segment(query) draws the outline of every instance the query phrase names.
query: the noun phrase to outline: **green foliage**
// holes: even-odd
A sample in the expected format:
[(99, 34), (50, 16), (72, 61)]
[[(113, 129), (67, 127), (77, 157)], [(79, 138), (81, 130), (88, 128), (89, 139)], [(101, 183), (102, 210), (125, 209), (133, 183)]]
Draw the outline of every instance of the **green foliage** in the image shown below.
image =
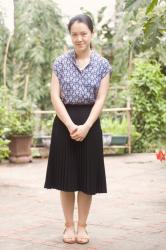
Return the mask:
[[(166, 20), (165, 16), (166, 10), (166, 2), (164, 1), (160, 1), (160, 4), (157, 5), (153, 7), (153, 11), (149, 12), (148, 13), (144, 22), (143, 27), (144, 37), (143, 42), (141, 47), (142, 51), (141, 57), (144, 58), (148, 56), (148, 58), (157, 60), (161, 64), (162, 68), (166, 68), (166, 64), (165, 65), (166, 57), (166, 53), (165, 55), (166, 47)], [(166, 69), (165, 70), (165, 76), (166, 74)]]
[(4, 139), (0, 137), (0, 163), (3, 159), (7, 159), (9, 156), (10, 151), (9, 150), (8, 145), (10, 141), (6, 139)]
[[(23, 99), (26, 94), (26, 85), (28, 90), (28, 97), (30, 97), (33, 102), (37, 104), (39, 108), (44, 109), (51, 107), (49, 86), (51, 78), (51, 65), (54, 59), (63, 51), (64, 45), (65, 28), (62, 22), (62, 18), (61, 13), (56, 4), (53, 0), (37, 0), (33, 1), (25, 0), (14, 1), (15, 9), (15, 32), (10, 44), (7, 62), (7, 85), (8, 87), (18, 99)], [(3, 25), (0, 29), (0, 64), (3, 65), (4, 54), (7, 38), (7, 31), (4, 35), (4, 28)], [(1, 83), (3, 78), (2, 67), (0, 66), (0, 75)]]
[(129, 98), (129, 91), (127, 85), (124, 89), (124, 87), (117, 86), (119, 87), (110, 87), (109, 91), (107, 95), (107, 98), (105, 103), (104, 108), (108, 108), (112, 107), (110, 108), (116, 107), (114, 108), (120, 107), (118, 108), (122, 107), (126, 107), (127, 105), (127, 101)]
[(113, 135), (126, 135), (127, 133), (127, 121), (125, 117), (124, 118), (120, 120), (121, 119), (114, 119), (111, 117), (104, 117), (101, 119), (101, 123), (102, 131), (105, 133), (111, 133)]
[(31, 135), (33, 134), (34, 124), (32, 112), (32, 106), (31, 102), (24, 102), (20, 100), (14, 98), (9, 91), (5, 90), (4, 88), (0, 88), (0, 104), (1, 102), (0, 111), (0, 161), (9, 157), (9, 153), (10, 153), (8, 145), (9, 145), (10, 141), (10, 137), (14, 135)]
[(0, 102), (2, 103), (1, 112), (0, 119), (1, 117), (1, 125), (3, 129), (2, 134), (4, 137), (8, 138), (13, 135), (32, 135), (33, 133), (34, 125), (34, 121), (32, 112), (32, 108), (35, 106), (30, 102), (32, 101), (23, 101), (16, 98), (8, 91), (6, 93), (5, 89), (1, 88), (0, 89)]
[(113, 38), (113, 59), (113, 66), (114, 72), (112, 80), (118, 83), (118, 85), (120, 81), (123, 85), (126, 82), (132, 70), (132, 65), (133, 59), (137, 57), (150, 59), (157, 60), (161, 65), (163, 71), (166, 75), (166, 64), (165, 66), (166, 56), (165, 52), (166, 50), (166, 21), (165, 17), (166, 9), (166, 2), (162, 0), (157, 2), (158, 1), (150, 1), (146, 0), (142, 1), (139, 0), (135, 1), (129, 0), (124, 2), (117, 0), (116, 11), (115, 34)]
[(152, 0), (148, 7), (146, 11), (146, 14), (150, 13), (158, 3), (158, 0)]
[[(117, 117), (105, 116), (103, 114), (101, 121), (101, 126), (103, 133), (112, 134), (110, 135), (117, 136), (127, 136), (128, 134), (128, 124), (127, 119), (124, 115), (123, 117), (121, 116)], [(140, 133), (137, 132), (135, 127), (132, 123), (131, 128), (131, 137), (132, 147), (134, 148), (135, 143), (138, 139), (140, 137)]]
[[(160, 142), (164, 140), (165, 133), (162, 131), (166, 130), (165, 119), (166, 119), (165, 110), (166, 110), (165, 103), (166, 96), (165, 91), (165, 80), (161, 72), (166, 75), (166, 41), (166, 21), (165, 17), (166, 9), (166, 2), (162, 0), (160, 1), (144, 1), (136, 0), (138, 1), (126, 0), (125, 3), (117, 0), (117, 16), (115, 28), (115, 35), (113, 40), (114, 48), (113, 55), (114, 53), (113, 69), (114, 67), (113, 81), (118, 84), (125, 85), (129, 83), (130, 76), (132, 73), (132, 88), (130, 95), (133, 100), (134, 109), (132, 113), (133, 121), (137, 131), (142, 135), (135, 143), (135, 150), (140, 152), (146, 150), (146, 151), (154, 149)], [(137, 62), (141, 64), (141, 58), (142, 60), (142, 66), (134, 65), (135, 58), (138, 58)]]
[(34, 125), (34, 121), (32, 113), (32, 104), (29, 102), (22, 102), (21, 100), (15, 99), (17, 100), (14, 100), (12, 107), (9, 111), (8, 114), (8, 130), (9, 128), (8, 134), (9, 136), (14, 135), (32, 135), (33, 133)]
[(137, 59), (135, 62), (135, 67), (131, 79), (131, 93), (133, 101), (133, 105), (132, 120), (135, 126), (137, 131), (141, 134), (141, 136), (135, 145), (135, 149), (141, 152), (145, 150), (149, 150), (152, 144), (157, 144), (157, 141), (162, 139), (165, 137), (166, 125), (166, 80), (163, 74), (161, 73), (160, 64), (155, 61), (152, 62), (140, 60)]
[(0, 107), (0, 163), (3, 159), (8, 158), (9, 154), (9, 150), (8, 145), (10, 141), (6, 137), (6, 117), (7, 113), (6, 108), (2, 107)]
[(49, 115), (48, 117), (48, 114), (46, 119), (42, 119), (41, 122), (41, 129), (44, 135), (50, 135), (52, 130), (53, 123), (54, 117), (56, 115), (52, 114), (54, 115)]
[(17, 111), (11, 111), (8, 115), (8, 122), (9, 120), (8, 127), (9, 131), (8, 132), (8, 136), (19, 135), (32, 135), (33, 133), (33, 120), (28, 116), (27, 118), (27, 114), (23, 112)]

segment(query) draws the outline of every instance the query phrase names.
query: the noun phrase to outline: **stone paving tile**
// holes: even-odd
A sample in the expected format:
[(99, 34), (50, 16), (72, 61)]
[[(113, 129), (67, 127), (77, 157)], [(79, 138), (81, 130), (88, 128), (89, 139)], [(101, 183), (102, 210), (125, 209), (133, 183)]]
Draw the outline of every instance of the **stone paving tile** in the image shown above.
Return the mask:
[(23, 241), (18, 240), (20, 239), (11, 239), (4, 237), (5, 238), (0, 238), (0, 249), (2, 250), (9, 249), (14, 250), (18, 249), (18, 250), (20, 249), (21, 250), (28, 246), (29, 244), (30, 243)]
[[(63, 214), (60, 207), (59, 196), (59, 191), (55, 190), (47, 190), (43, 188), (46, 168), (47, 160), (35, 160), (29, 164), (13, 165), (15, 164), (0, 164), (0, 195), (1, 199), (0, 206), (0, 250), (32, 250), (49, 250), (62, 249), (79, 250), (83, 249), (90, 250), (166, 250), (166, 202), (165, 198), (166, 182), (166, 167), (155, 160), (154, 154), (133, 154), (131, 155), (105, 157), (108, 190), (108, 194), (99, 194), (94, 196), (90, 214), (88, 221), (88, 232), (91, 239), (89, 243), (83, 246), (78, 244), (70, 245), (62, 243), (62, 234), (64, 229)], [(77, 206), (75, 206), (75, 212), (77, 212)]]

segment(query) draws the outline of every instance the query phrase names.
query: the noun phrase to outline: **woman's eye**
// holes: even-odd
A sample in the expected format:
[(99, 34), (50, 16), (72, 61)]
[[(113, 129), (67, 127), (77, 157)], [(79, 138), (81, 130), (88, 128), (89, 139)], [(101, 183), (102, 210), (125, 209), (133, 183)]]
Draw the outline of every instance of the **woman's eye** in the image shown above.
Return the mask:
[[(78, 35), (74, 33), (70, 35), (73, 37), (76, 37), (80, 35)], [(80, 36), (83, 36), (83, 37), (88, 35), (86, 34), (88, 33), (81, 33)]]

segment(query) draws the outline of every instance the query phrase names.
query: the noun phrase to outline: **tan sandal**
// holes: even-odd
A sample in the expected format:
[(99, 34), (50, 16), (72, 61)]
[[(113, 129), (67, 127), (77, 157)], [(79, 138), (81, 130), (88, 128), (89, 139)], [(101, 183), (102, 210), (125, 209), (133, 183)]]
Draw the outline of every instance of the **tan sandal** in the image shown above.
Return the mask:
[(74, 223), (70, 224), (69, 223), (65, 223), (65, 229), (63, 233), (63, 242), (65, 243), (72, 244), (76, 243), (76, 239), (74, 227)]
[[(88, 233), (86, 229), (87, 224), (84, 224), (78, 223), (77, 232), (76, 238), (76, 242), (79, 244), (87, 244), (89, 242), (89, 238)], [(79, 228), (81, 228), (84, 230), (79, 230)]]

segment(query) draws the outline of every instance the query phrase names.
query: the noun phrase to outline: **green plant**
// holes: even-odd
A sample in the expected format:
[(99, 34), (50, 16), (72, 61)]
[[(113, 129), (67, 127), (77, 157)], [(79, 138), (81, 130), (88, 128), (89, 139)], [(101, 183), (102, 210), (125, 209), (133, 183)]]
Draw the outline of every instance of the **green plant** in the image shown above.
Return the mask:
[(160, 64), (155, 61), (151, 62), (145, 60), (137, 59), (135, 62), (135, 67), (131, 77), (130, 86), (131, 93), (133, 105), (132, 119), (133, 125), (134, 123), (136, 129), (141, 135), (139, 139), (135, 145), (135, 150), (140, 152), (151, 149), (151, 144), (154, 147), (158, 140), (165, 138), (166, 124), (166, 111), (165, 113), (166, 107), (166, 81), (165, 76), (161, 73)]
[[(37, 104), (39, 108), (43, 110), (51, 107), (49, 92), (51, 65), (56, 57), (63, 52), (65, 43), (65, 27), (62, 21), (62, 17), (61, 12), (54, 0), (37, 0), (33, 1), (25, 0), (14, 1), (14, 14), (15, 30), (11, 40), (7, 57), (7, 86), (18, 99), (22, 99), (28, 97), (30, 97), (33, 102)], [(4, 23), (1, 14), (0, 17), (0, 70), (0, 87), (3, 82), (3, 67), (4, 57), (8, 35), (7, 31), (5, 31)]]
[(166, 1), (162, 0), (159, 1), (155, 0), (148, 1), (146, 0), (139, 0), (135, 1), (127, 0), (123, 1), (119, 0), (116, 0), (116, 12), (115, 25), (113, 29), (114, 33), (113, 40), (113, 48), (112, 52), (113, 56), (113, 69), (112, 82), (116, 82), (118, 86), (120, 83), (125, 85), (129, 75), (132, 70), (133, 59), (137, 57), (152, 59), (156, 59), (161, 65), (166, 75), (166, 64), (165, 66), (166, 58), (166, 45), (165, 41), (166, 35), (166, 20), (165, 16), (166, 10)]
[(10, 141), (6, 137), (6, 131), (7, 133), (6, 126), (6, 108), (2, 107), (0, 107), (0, 161), (1, 161), (6, 158), (8, 158), (9, 154), (9, 150), (8, 145)]
[[(108, 133), (112, 135), (113, 136), (126, 136), (128, 132), (128, 124), (127, 120), (125, 116), (116, 118), (116, 117), (107, 116), (103, 116), (101, 120), (101, 126), (103, 133)], [(131, 137), (132, 145), (133, 147), (136, 141), (139, 137), (140, 135), (136, 130), (135, 126), (132, 123), (131, 128)]]
[(9, 157), (9, 151), (10, 153), (8, 146), (8, 145), (10, 142), (10, 140), (4, 139), (0, 137), (0, 162), (4, 159), (5, 159)]
[(2, 105), (0, 108), (0, 137), (8, 139), (12, 136), (16, 135), (33, 135), (34, 127), (34, 116), (32, 110), (32, 108), (36, 108), (35, 107), (34, 103), (33, 105), (30, 100), (25, 101), (18, 99), (14, 96), (11, 93), (7, 88), (5, 91), (4, 87), (0, 88), (0, 103), (1, 101)]
[(9, 135), (32, 135), (33, 131), (33, 121), (28, 119), (29, 118), (25, 118), (25, 120), (22, 116), (22, 114), (15, 111), (10, 114), (9, 115)]
[(24, 102), (20, 100), (15, 100), (15, 101), (12, 106), (12, 108), (8, 111), (7, 118), (7, 133), (8, 137), (15, 135), (33, 135), (34, 123), (31, 104), (28, 102)]
[(120, 122), (120, 119), (114, 119), (111, 117), (105, 117), (101, 119), (101, 123), (102, 131), (105, 133), (111, 133), (113, 135), (126, 135), (127, 133), (127, 122), (126, 118), (122, 118)]
[(52, 115), (47, 115), (47, 116), (44, 120), (44, 117), (41, 121), (41, 132), (45, 135), (51, 135), (52, 128), (53, 124), (53, 121), (55, 114), (50, 114)]

